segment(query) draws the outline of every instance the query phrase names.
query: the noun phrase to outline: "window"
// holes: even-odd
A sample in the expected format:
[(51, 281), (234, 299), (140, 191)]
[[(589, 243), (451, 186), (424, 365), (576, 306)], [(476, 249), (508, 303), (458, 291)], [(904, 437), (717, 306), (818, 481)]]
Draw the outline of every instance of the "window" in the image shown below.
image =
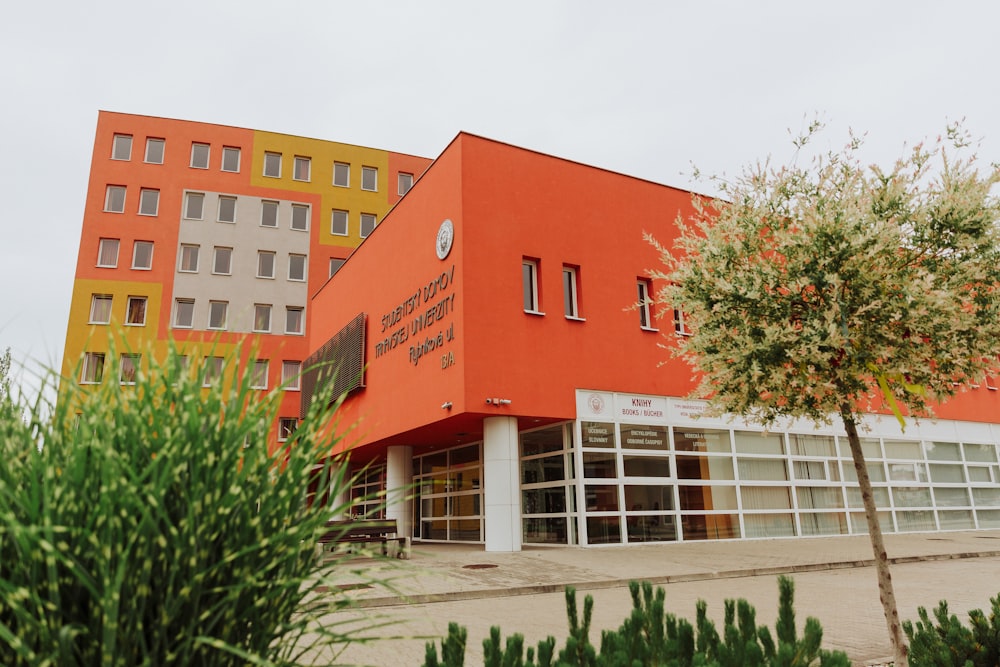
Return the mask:
[(192, 168), (203, 169), (209, 169), (210, 151), (210, 145), (202, 143), (192, 143), (190, 165)]
[(369, 191), (377, 191), (377, 184), (378, 172), (377, 168), (371, 167), (362, 167), (362, 178), (361, 189)]
[(345, 261), (344, 259), (336, 258), (330, 258), (329, 263), (329, 277), (332, 277), (343, 265)]
[(645, 279), (639, 279), (637, 282), (637, 307), (639, 312), (640, 326), (642, 329), (655, 330), (652, 323), (650, 307), (651, 300), (650, 299), (651, 286), (649, 281)]
[(292, 204), (292, 210), (291, 229), (299, 231), (307, 231), (309, 226), (309, 206), (300, 204)]
[(263, 175), (266, 177), (280, 178), (281, 174), (281, 160), (282, 156), (280, 153), (266, 152), (264, 154), (264, 160)]
[(578, 287), (578, 267), (568, 266), (564, 266), (562, 271), (564, 299), (564, 311), (565, 317), (572, 319), (580, 319), (579, 314)]
[(83, 363), (81, 378), (81, 383), (88, 384), (97, 384), (101, 382), (103, 378), (105, 355), (104, 353), (94, 353), (85, 353)]
[(401, 196), (406, 194), (412, 186), (413, 182), (413, 174), (400, 172), (398, 175), (398, 194)]
[(240, 162), (241, 152), (239, 147), (223, 147), (222, 152), (221, 170), (225, 172), (239, 172), (240, 168)]
[(213, 273), (220, 275), (231, 275), (232, 248), (218, 246), (214, 248)]
[(293, 163), (293, 180), (310, 182), (311, 159), (308, 157), (295, 156)]
[(348, 235), (348, 210), (332, 210), (331, 223), (331, 234), (344, 236)]
[(271, 328), (271, 312), (272, 306), (268, 304), (255, 304), (254, 309), (254, 313), (253, 332), (270, 332)]
[(268, 371), (269, 364), (268, 360), (255, 360), (251, 378), (251, 388), (258, 389), (267, 389), (268, 385)]
[(184, 217), (187, 219), (199, 220), (203, 219), (204, 201), (204, 193), (189, 192), (185, 194), (185, 200)]
[(127, 302), (126, 325), (137, 326), (144, 326), (146, 322), (146, 312), (147, 298), (143, 296), (129, 296)]
[(288, 334), (303, 334), (303, 309), (300, 307), (286, 307), (286, 321), (285, 332)]
[(120, 384), (125, 385), (134, 385), (136, 382), (136, 377), (141, 359), (141, 354), (133, 354), (123, 353), (120, 357)]
[(227, 324), (228, 301), (210, 301), (209, 306), (209, 317), (208, 328), (220, 330), (225, 329)]
[(198, 263), (200, 246), (192, 244), (182, 244), (180, 248), (179, 266), (178, 270), (181, 272), (189, 272), (196, 273), (198, 270)]
[(153, 251), (154, 243), (147, 241), (135, 241), (133, 247), (133, 253), (132, 268), (139, 270), (150, 270), (152, 266)]
[(89, 320), (89, 324), (107, 324), (110, 322), (113, 299), (112, 295), (102, 295), (94, 294), (92, 297), (92, 303)]
[(523, 308), (525, 312), (534, 313), (539, 313), (539, 299), (537, 278), (538, 272), (538, 261), (525, 258), (522, 262), (522, 280)]
[(258, 258), (257, 277), (272, 279), (275, 277), (275, 253), (270, 251), (258, 251)]
[(289, 390), (299, 390), (301, 378), (301, 361), (282, 361), (282, 372), (281, 381), (284, 389)]
[(278, 441), (285, 441), (293, 435), (297, 427), (298, 421), (296, 418), (287, 418), (283, 417), (279, 418), (278, 431)]
[(112, 159), (117, 160), (130, 160), (131, 155), (132, 135), (114, 134), (113, 141)]
[(125, 186), (112, 185), (108, 185), (106, 189), (106, 198), (104, 211), (108, 212), (119, 213), (124, 213), (125, 208), (126, 190)]
[(292, 281), (306, 281), (306, 270), (307, 256), (300, 254), (289, 254), (288, 267), (288, 279)]
[(335, 161), (334, 166), (333, 185), (340, 187), (349, 187), (350, 173), (350, 165), (346, 163), (336, 162)]
[(99, 241), (99, 249), (97, 266), (105, 268), (117, 268), (119, 245), (119, 239), (101, 238)]
[(147, 138), (146, 143), (144, 161), (151, 164), (162, 164), (164, 159), (165, 140), (158, 138)]
[(158, 208), (159, 190), (153, 189), (144, 189), (140, 189), (140, 194), (139, 215), (150, 216), (156, 216), (158, 212)]
[(175, 301), (174, 324), (174, 328), (193, 328), (194, 300), (186, 299), (178, 299)]
[(676, 309), (675, 308), (673, 312), (674, 320), (674, 330), (677, 335), (686, 336), (690, 336), (691, 332), (687, 326), (686, 318), (682, 310)]
[(374, 214), (362, 213), (360, 216), (360, 236), (363, 238), (367, 237), (374, 229), (376, 222), (376, 217)]
[(217, 379), (221, 378), (222, 374), (224, 361), (223, 357), (215, 356), (206, 356), (204, 359), (204, 373), (203, 386), (209, 386)]
[(218, 200), (218, 214), (217, 219), (219, 222), (236, 223), (236, 198), (229, 196), (220, 196)]
[(262, 200), (261, 221), (261, 226), (276, 228), (278, 225), (278, 202), (270, 200)]

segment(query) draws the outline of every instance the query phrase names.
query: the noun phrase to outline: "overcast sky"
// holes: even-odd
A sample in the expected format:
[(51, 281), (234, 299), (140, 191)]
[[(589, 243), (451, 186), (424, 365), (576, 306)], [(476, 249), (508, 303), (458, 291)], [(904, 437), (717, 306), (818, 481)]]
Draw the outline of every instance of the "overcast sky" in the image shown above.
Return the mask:
[(868, 134), (865, 157), (883, 163), (901, 154), (904, 143), (938, 135), (948, 122), (964, 118), (967, 128), (983, 139), (980, 157), (1000, 162), (999, 3), (988, 1), (691, 2), (569, 1), (281, 1), (7, 2), (0, 28), (0, 189), (5, 207), (0, 255), (0, 351), (10, 346), (15, 360), (59, 365), (64, 341), (97, 114), (103, 110), (203, 121), (338, 141), (433, 157), (461, 130), (670, 185), (692, 187), (692, 163), (706, 173), (737, 173), (741, 166), (770, 154), (779, 160), (791, 156), (788, 129), (796, 131), (817, 115), (829, 124), (823, 140), (839, 148), (851, 128)]

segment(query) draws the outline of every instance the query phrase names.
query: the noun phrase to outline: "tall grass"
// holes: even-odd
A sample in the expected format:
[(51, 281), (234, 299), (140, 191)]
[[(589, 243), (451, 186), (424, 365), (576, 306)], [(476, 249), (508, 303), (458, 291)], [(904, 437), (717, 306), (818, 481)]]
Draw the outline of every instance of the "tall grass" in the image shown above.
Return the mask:
[(117, 369), (110, 368), (101, 385), (83, 388), (63, 377), (56, 406), (0, 404), (0, 665), (200, 666), (298, 664), (308, 652), (329, 654), (350, 639), (355, 630), (321, 624), (319, 615), (331, 608), (304, 605), (325, 582), (317, 572), (314, 545), (326, 517), (344, 510), (308, 502), (309, 488), (333, 487), (332, 498), (345, 488), (344, 462), (324, 458), (334, 444), (328, 433), (333, 408), (315, 405), (284, 449), (269, 454), (266, 437), (277, 417), (280, 389), (263, 396), (250, 388), (249, 374), (229, 373), (204, 390), (205, 370), (182, 370), (173, 350), (164, 362), (139, 372), (135, 386), (119, 387)]

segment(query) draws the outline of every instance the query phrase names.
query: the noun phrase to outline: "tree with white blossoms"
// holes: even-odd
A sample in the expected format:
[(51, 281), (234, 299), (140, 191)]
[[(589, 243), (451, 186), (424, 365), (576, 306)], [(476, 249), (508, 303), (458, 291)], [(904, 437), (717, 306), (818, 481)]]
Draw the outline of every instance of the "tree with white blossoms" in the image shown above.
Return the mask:
[[(1000, 180), (1000, 168), (980, 166), (965, 130), (953, 125), (942, 138), (911, 148), (888, 169), (863, 165), (859, 156), (861, 141), (853, 136), (843, 151), (821, 154), (804, 165), (775, 166), (769, 159), (746, 168), (734, 181), (716, 179), (721, 196), (713, 201), (694, 197), (695, 213), (690, 220), (678, 220), (679, 236), (673, 249), (656, 242), (664, 267), (650, 273), (666, 284), (653, 299), (662, 311), (682, 310), (692, 334), (679, 339), (675, 353), (687, 361), (701, 379), (695, 395), (708, 399), (710, 412), (740, 415), (767, 426), (782, 418), (805, 418), (822, 425), (841, 420), (850, 445), (874, 553), (881, 599), (898, 667), (907, 660), (882, 534), (858, 432), (864, 413), (891, 410), (905, 427), (903, 415), (932, 416), (934, 406), (997, 371), (1000, 348), (1000, 205), (990, 189)], [(821, 126), (816, 122), (795, 142), (797, 159)]]

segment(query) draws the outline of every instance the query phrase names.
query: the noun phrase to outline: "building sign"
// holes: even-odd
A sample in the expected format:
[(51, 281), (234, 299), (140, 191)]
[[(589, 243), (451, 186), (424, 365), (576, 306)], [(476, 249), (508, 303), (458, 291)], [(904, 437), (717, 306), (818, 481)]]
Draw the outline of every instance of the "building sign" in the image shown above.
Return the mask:
[(615, 423), (582, 421), (581, 424), (581, 443), (583, 447), (592, 447), (611, 448), (615, 447)]
[(669, 446), (668, 430), (666, 426), (658, 425), (639, 425), (621, 424), (621, 448), (626, 449), (645, 449), (668, 450)]
[(664, 421), (666, 417), (666, 400), (662, 397), (655, 397), (623, 394), (615, 396), (618, 419), (631, 421), (638, 420)]

